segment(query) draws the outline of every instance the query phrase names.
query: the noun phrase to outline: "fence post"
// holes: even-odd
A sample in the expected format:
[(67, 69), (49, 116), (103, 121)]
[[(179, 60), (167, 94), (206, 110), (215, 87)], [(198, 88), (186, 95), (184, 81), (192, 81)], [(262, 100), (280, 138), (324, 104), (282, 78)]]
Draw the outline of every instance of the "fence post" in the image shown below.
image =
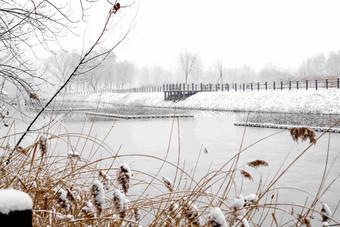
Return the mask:
[(281, 81), (281, 90), (283, 90), (283, 81)]
[(32, 226), (32, 209), (33, 203), (31, 198), (28, 194), (18, 190), (10, 189), (0, 189), (0, 203), (5, 204), (4, 209), (0, 209), (0, 220), (2, 224), (6, 225), (5, 222), (9, 226)]
[(297, 83), (296, 85), (297, 87), (297, 91), (299, 88), (299, 81), (295, 82)]
[(192, 90), (194, 90), (194, 83), (192, 83)]
[(291, 81), (289, 81), (289, 90), (291, 90)]
[(265, 82), (265, 90), (267, 90), (267, 82)]
[(326, 79), (326, 89), (328, 89), (328, 79)]
[(221, 83), (221, 91), (223, 91), (223, 83)]
[(226, 83), (226, 87), (228, 92), (229, 92), (229, 85), (230, 84)]
[(243, 83), (243, 91), (245, 91), (245, 83)]
[(213, 84), (209, 83), (209, 88), (210, 92), (212, 89), (212, 85)]
[(237, 91), (237, 83), (235, 83), (235, 91)]
[(179, 86), (179, 90), (183, 90), (180, 88), (182, 88), (182, 84), (180, 82)]
[(215, 90), (217, 93), (218, 89), (218, 84), (215, 84)]
[(338, 77), (337, 79), (337, 89), (339, 89), (340, 87), (340, 81)]
[(318, 88), (318, 83), (316, 79), (315, 81), (315, 85), (316, 91)]
[(253, 83), (251, 83), (251, 91), (253, 91)]
[(200, 83), (200, 90), (203, 91), (203, 85), (204, 84)]
[(260, 86), (259, 81), (257, 84), (258, 92), (260, 88)]
[(308, 90), (308, 80), (306, 80), (306, 90)]
[(275, 80), (273, 83), (273, 90), (276, 90), (275, 84)]

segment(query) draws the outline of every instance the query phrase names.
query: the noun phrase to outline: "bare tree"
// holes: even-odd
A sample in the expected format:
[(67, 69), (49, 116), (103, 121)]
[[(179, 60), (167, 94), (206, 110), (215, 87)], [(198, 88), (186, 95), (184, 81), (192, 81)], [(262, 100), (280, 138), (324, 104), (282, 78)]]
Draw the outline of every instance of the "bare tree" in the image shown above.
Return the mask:
[(333, 52), (329, 53), (329, 55), (327, 59), (327, 61), (325, 65), (325, 69), (327, 76), (332, 77), (338, 77), (340, 74), (340, 51), (336, 51), (338, 52)]
[(181, 51), (179, 58), (179, 64), (180, 68), (183, 72), (185, 77), (185, 82), (187, 85), (188, 79), (188, 77), (192, 71), (195, 66), (195, 65), (197, 61), (197, 55), (194, 54), (186, 50), (182, 52)]
[(301, 65), (298, 70), (300, 75), (305, 78), (312, 78), (314, 79), (321, 78), (325, 77), (326, 73), (325, 67), (326, 65), (326, 57), (324, 54), (320, 54), (313, 57), (311, 57), (305, 60)]
[(222, 59), (218, 59), (216, 63), (216, 65), (219, 75), (217, 82), (218, 82), (220, 81), (222, 85), (223, 83), (223, 63)]
[(132, 83), (135, 69), (135, 65), (131, 62), (127, 61), (121, 61), (123, 62), (118, 62), (113, 65), (114, 72), (113, 73), (112, 77), (114, 80), (117, 88), (123, 88), (128, 84), (132, 85), (130, 84)]
[[(46, 73), (50, 75), (50, 81), (53, 85), (57, 85), (59, 86), (64, 83), (66, 82), (68, 76), (77, 65), (81, 56), (77, 53), (75, 52), (68, 52), (61, 49), (56, 53), (53, 53), (49, 58), (45, 60), (44, 64), (46, 68)], [(67, 92), (67, 86), (64, 91)]]
[(29, 51), (35, 54), (34, 47), (39, 46), (49, 50), (49, 44), (56, 41), (58, 37), (64, 35), (68, 27), (67, 22), (72, 22), (69, 18), (67, 7), (58, 7), (50, 1), (44, 0), (28, 0), (18, 1), (11, 0), (7, 1), (0, 1), (0, 16), (1, 20), (0, 31), (0, 76), (10, 83), (16, 86), (19, 91), (28, 93), (30, 97), (36, 91), (41, 83), (49, 83), (47, 79), (37, 73), (37, 68), (32, 67), (32, 61), (25, 54)]
[[(22, 9), (13, 1), (0, 2), (0, 13), (5, 14), (6, 22), (5, 26), (1, 26), (0, 35), (0, 41), (3, 45), (0, 49), (6, 49), (10, 54), (11, 51), (22, 51), (20, 42), (24, 42), (28, 47), (32, 47), (30, 43), (25, 43), (24, 36), (29, 32), (29, 38), (34, 37), (41, 46), (47, 45), (49, 36), (56, 37), (58, 33), (55, 29), (59, 26), (64, 27), (63, 21), (54, 18), (58, 15), (63, 19), (70, 20), (63, 12), (64, 8), (57, 7), (46, 0), (41, 0), (37, 3), (33, 0), (28, 0), (21, 4)], [(100, 46), (106, 38), (106, 34), (110, 32), (114, 16), (117, 11), (128, 6), (121, 6), (117, 0), (115, 3), (111, 3), (106, 19), (102, 21), (101, 30), (96, 39), (89, 48), (85, 49), (74, 69), (68, 75), (66, 80), (48, 100), (30, 123), (25, 131), (21, 136), (13, 149), (10, 153), (6, 163), (8, 165), (15, 150), (21, 143), (24, 138), (31, 130), (31, 128), (45, 110), (65, 87), (75, 78), (89, 72), (102, 63), (110, 54), (126, 37), (132, 28), (132, 24), (120, 38), (105, 51), (94, 55), (92, 54), (95, 50), (100, 48)], [(18, 81), (26, 81), (18, 77), (18, 72), (26, 73), (23, 69), (15, 66), (4, 56), (1, 60), (8, 60), (6, 66), (8, 70), (17, 70), (17, 73), (7, 74)], [(21, 61), (19, 52), (11, 53), (12, 57), (15, 61), (25, 63)], [(23, 84), (24, 89), (30, 92), (31, 88), (30, 84)], [(85, 10), (83, 3), (88, 2), (85, 0), (79, 0), (83, 12)], [(9, 47), (5, 44), (10, 44), (13, 36), (15, 37), (13, 41), (18, 43)], [(46, 27), (47, 23), (52, 23), (52, 27)], [(92, 4), (97, 1), (91, 0), (87, 0)], [(10, 19), (13, 15), (17, 16), (14, 20)], [(30, 93), (30, 98), (38, 98), (34, 96)], [(40, 14), (39, 11), (41, 6), (44, 6)], [(66, 6), (71, 7), (69, 1)], [(10, 13), (7, 12), (7, 8), (10, 8)], [(29, 75), (34, 78), (34, 73)], [(13, 5), (7, 6), (8, 2)], [(30, 9), (25, 10), (29, 5)], [(50, 7), (48, 11), (45, 7)], [(26, 29), (31, 27), (31, 31)], [(0, 18), (2, 19), (2, 14)], [(54, 31), (50, 34), (48, 33)]]

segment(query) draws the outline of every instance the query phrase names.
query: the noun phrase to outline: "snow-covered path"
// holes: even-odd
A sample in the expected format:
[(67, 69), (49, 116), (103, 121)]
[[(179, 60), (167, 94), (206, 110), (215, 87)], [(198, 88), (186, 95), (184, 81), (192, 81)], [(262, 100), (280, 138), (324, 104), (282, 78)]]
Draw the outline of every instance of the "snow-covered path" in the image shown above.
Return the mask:
[(283, 91), (279, 90), (271, 91), (220, 92), (203, 92), (192, 96), (183, 101), (174, 102), (170, 101), (164, 101), (164, 95), (162, 92), (154, 93), (101, 93), (87, 95), (73, 96), (66, 96), (65, 99), (71, 101), (87, 102), (102, 103), (111, 103), (117, 105), (142, 106), (159, 107), (171, 107), (195, 109), (217, 110), (238, 111), (253, 111), (276, 112), (307, 113), (340, 114), (340, 90), (336, 89), (330, 89), (328, 90), (301, 90)]

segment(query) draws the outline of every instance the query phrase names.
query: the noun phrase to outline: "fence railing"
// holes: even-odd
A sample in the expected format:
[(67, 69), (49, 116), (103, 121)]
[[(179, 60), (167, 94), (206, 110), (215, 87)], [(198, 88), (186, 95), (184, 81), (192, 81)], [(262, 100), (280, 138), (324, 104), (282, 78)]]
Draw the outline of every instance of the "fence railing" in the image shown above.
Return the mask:
[(221, 84), (219, 83), (215, 84), (209, 83), (207, 84), (203, 83), (197, 84), (193, 83), (189, 84), (182, 83), (170, 84), (164, 84), (161, 86), (144, 87), (123, 89), (100, 89), (93, 91), (75, 91), (65, 93), (68, 95), (83, 95), (90, 94), (107, 92), (116, 93), (135, 93), (154, 92), (177, 91), (198, 91), (202, 92), (223, 91), (248, 91), (271, 90), (281, 90), (306, 89), (304, 90), (313, 89), (317, 90), (320, 89), (330, 89), (334, 88), (339, 89), (340, 87), (340, 83), (339, 78), (335, 79), (314, 80), (294, 81), (285, 81), (263, 82), (239, 83), (227, 83)]
[(82, 91), (77, 91), (67, 92), (64, 94), (71, 95), (83, 95), (99, 93), (107, 92), (116, 93), (136, 93), (155, 92), (163, 92), (163, 86), (154, 86), (150, 87), (141, 87), (137, 88), (119, 89), (110, 89), (104, 88), (102, 89)]
[(240, 83), (210, 84), (212, 83), (206, 84), (201, 83), (199, 84), (186, 84), (182, 83), (178, 84), (167, 84), (163, 85), (163, 91), (182, 91), (186, 90), (191, 91), (200, 91), (204, 92), (217, 91), (249, 91), (270, 90), (280, 90), (307, 89), (305, 90), (312, 89), (316, 90), (321, 89), (329, 89), (333, 88), (340, 89), (340, 83), (339, 78), (330, 80), (329, 79), (321, 80), (315, 80), (311, 81), (307, 80), (303, 81), (284, 81), (264, 82), (244, 83)]

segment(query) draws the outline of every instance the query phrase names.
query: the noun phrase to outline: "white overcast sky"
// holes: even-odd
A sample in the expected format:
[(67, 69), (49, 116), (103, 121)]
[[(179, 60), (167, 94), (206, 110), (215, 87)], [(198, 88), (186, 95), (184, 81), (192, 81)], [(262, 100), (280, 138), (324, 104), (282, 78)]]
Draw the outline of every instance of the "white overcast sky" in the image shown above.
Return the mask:
[[(209, 1), (195, 0), (141, 0), (132, 7), (135, 9), (123, 9), (130, 17), (126, 16), (127, 21), (131, 21), (131, 16), (137, 11), (136, 25), (123, 45), (118, 48), (116, 54), (120, 60), (129, 60), (140, 66), (150, 66), (157, 65), (167, 68), (176, 68), (178, 55), (184, 49), (199, 55), (204, 66), (209, 66), (221, 58), (225, 67), (240, 66), (246, 64), (258, 69), (269, 63), (286, 68), (298, 67), (301, 62), (308, 57), (321, 53), (327, 54), (331, 51), (340, 50), (340, 0), (213, 0)], [(100, 20), (94, 21), (90, 16), (87, 33), (94, 34)], [(107, 8), (95, 8), (91, 11), (91, 15), (106, 15)], [(118, 32), (124, 29), (124, 24), (120, 24), (117, 28)]]

